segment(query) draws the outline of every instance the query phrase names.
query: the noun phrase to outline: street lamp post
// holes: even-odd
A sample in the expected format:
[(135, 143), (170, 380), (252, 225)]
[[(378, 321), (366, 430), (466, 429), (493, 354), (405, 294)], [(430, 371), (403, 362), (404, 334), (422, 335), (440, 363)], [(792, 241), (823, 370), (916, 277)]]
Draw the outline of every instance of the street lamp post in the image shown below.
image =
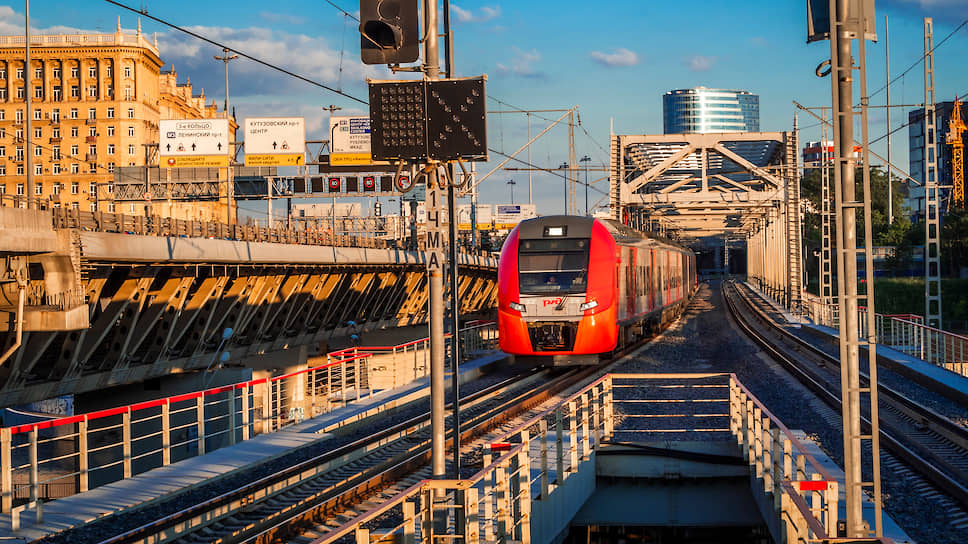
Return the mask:
[(588, 164), (591, 160), (590, 156), (585, 155), (578, 161), (581, 163), (585, 163), (585, 181), (584, 185), (585, 197), (585, 214), (587, 217), (589, 211), (588, 206)]
[[(215, 60), (223, 61), (225, 69), (225, 94), (224, 111), (225, 119), (229, 120), (229, 97), (228, 74), (228, 62), (239, 57), (237, 54), (230, 54), (229, 48), (223, 48), (223, 56), (214, 56)], [(234, 188), (234, 183), (231, 174), (231, 163), (226, 167), (227, 197), (227, 224), (232, 225), (232, 207)]]
[(507, 181), (507, 185), (511, 186), (510, 187), (511, 204), (514, 204), (513, 192), (514, 186), (517, 183), (512, 179), (511, 179)]

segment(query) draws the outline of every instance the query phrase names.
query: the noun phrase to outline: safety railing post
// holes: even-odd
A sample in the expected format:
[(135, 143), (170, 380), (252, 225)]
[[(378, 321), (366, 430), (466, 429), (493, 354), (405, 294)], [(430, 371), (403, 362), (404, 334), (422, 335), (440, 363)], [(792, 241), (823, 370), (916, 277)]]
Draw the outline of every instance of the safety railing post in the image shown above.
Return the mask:
[(421, 515), (421, 543), (430, 544), (433, 542), (434, 530), (434, 499), (435, 489), (427, 487), (420, 491), (421, 501), (420, 507)]
[(123, 463), (123, 477), (126, 479), (132, 477), (132, 440), (131, 417), (131, 410), (129, 405), (122, 414)]
[(540, 446), (541, 487), (539, 500), (545, 500), (549, 497), (548, 454), (548, 435), (547, 422), (543, 417), (539, 422)]
[(613, 384), (611, 374), (605, 377), (603, 383), (604, 389), (603, 393), (604, 399), (604, 415), (605, 419), (604, 426), (604, 434), (606, 439), (609, 439), (613, 436), (614, 430)]
[(479, 533), (479, 524), (480, 520), (478, 506), (478, 489), (471, 487), (462, 492), (463, 496), (463, 500), (462, 511), (464, 512), (463, 527), (463, 535), (465, 544), (477, 544), (480, 542)]
[(531, 490), (529, 441), (525, 439), (522, 442), (523, 446), (519, 452), (515, 455), (517, 462), (516, 472), (518, 476), (518, 505), (517, 540), (523, 544), (530, 544)]
[(402, 504), (402, 515), (403, 519), (402, 524), (402, 544), (416, 544), (416, 506), (414, 502), (410, 500), (405, 500)]
[[(486, 474), (482, 481), (483, 509), (482, 515), (485, 522), (483, 538), (485, 542), (491, 542), (495, 540), (494, 529), (494, 504), (497, 492), (496, 487), (496, 471), (492, 471), (489, 478)], [(489, 444), (484, 449), (482, 466), (487, 467), (491, 465), (492, 461)]]
[(10, 428), (4, 427), (0, 429), (0, 511), (7, 513), (11, 512), (13, 499), (12, 440), (12, 434)]
[(162, 462), (163, 466), (171, 465), (171, 436), (170, 413), (170, 405), (168, 399), (165, 399), (165, 401), (161, 406), (162, 432)]
[(780, 508), (780, 497), (783, 492), (782, 485), (784, 478), (784, 468), (785, 458), (784, 443), (781, 437), (781, 431), (777, 426), (771, 429), (772, 435), (773, 455), (772, 453), (773, 466), (772, 470), (773, 478), (773, 487), (772, 492), (775, 512), (779, 512)]
[(568, 472), (576, 472), (578, 463), (577, 439), (577, 427), (578, 425), (576, 409), (576, 404), (573, 400), (568, 403), (568, 413), (565, 420), (569, 433), (569, 461)]
[(34, 425), (29, 432), (29, 464), (30, 468), (29, 477), (29, 484), (30, 502), (35, 503), (39, 495), (39, 477), (38, 454), (38, 429)]
[(196, 414), (198, 441), (197, 445), (198, 455), (204, 455), (206, 452), (206, 428), (204, 395), (196, 396)]
[(228, 437), (228, 445), (236, 445), (237, 415), (235, 407), (236, 405), (236, 390), (233, 386), (227, 393), (228, 411), (228, 428), (229, 432)]
[(827, 535), (836, 535), (839, 518), (839, 490), (837, 481), (829, 481), (826, 493), (826, 504), (827, 508), (826, 517), (827, 524), (825, 524), (825, 528)]
[(747, 400), (743, 403), (741, 415), (741, 424), (742, 422), (741, 430), (743, 452), (744, 460), (751, 461), (750, 424), (750, 418), (748, 414), (751, 406), (751, 402)]
[(764, 476), (763, 449), (763, 431), (762, 426), (763, 420), (761, 415), (761, 411), (759, 407), (753, 407), (753, 440), (754, 448), (753, 453), (754, 457), (755, 477), (758, 480), (762, 480)]
[(248, 440), (250, 436), (250, 424), (251, 426), (250, 416), (249, 397), (253, 391), (251, 383), (246, 385), (241, 391), (242, 396), (241, 401), (242, 433), (242, 440)]
[(89, 452), (88, 417), (86, 414), (83, 419), (77, 423), (78, 435), (78, 486), (79, 492), (85, 492), (89, 490)]
[(769, 493), (773, 491), (773, 482), (774, 478), (773, 467), (773, 435), (771, 431), (769, 418), (764, 417), (762, 425), (763, 447), (762, 463), (763, 469), (763, 478), (764, 492)]
[(590, 437), (589, 412), (590, 404), (589, 393), (586, 392), (579, 397), (581, 415), (581, 453), (580, 458), (583, 460), (590, 459), (590, 450), (589, 441)]
[(507, 540), (510, 536), (508, 531), (511, 527), (509, 491), (509, 483), (507, 471), (504, 463), (500, 463), (495, 469), (495, 486), (494, 490), (496, 507), (495, 518), (497, 520), (496, 533), (496, 537), (501, 540)]
[(602, 385), (600, 384), (590, 391), (592, 407), (591, 422), (593, 438), (592, 448), (599, 449), (601, 442), (601, 429), (600, 425), (601, 419), (601, 413), (602, 407), (600, 390)]

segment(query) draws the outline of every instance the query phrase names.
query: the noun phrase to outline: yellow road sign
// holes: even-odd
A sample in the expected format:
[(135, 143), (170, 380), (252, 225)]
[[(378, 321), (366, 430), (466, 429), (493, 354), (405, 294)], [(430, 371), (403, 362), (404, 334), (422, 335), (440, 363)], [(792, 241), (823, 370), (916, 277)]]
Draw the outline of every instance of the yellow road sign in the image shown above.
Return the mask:
[(270, 153), (266, 154), (245, 154), (245, 166), (296, 166), (305, 164), (304, 158), (304, 154), (275, 154)]
[(174, 168), (185, 167), (226, 167), (230, 164), (228, 155), (195, 155), (169, 156), (161, 155), (161, 165), (164, 167)]

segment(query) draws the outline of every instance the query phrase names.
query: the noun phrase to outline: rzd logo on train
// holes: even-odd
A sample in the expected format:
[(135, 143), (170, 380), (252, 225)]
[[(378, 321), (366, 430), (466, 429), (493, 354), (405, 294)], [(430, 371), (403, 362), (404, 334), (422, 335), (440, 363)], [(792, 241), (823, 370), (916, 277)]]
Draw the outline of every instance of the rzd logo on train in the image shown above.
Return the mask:
[(557, 297), (559, 298), (548, 299), (544, 299), (543, 302), (543, 306), (547, 307), (548, 306), (555, 306), (561, 303), (563, 299), (562, 297)]

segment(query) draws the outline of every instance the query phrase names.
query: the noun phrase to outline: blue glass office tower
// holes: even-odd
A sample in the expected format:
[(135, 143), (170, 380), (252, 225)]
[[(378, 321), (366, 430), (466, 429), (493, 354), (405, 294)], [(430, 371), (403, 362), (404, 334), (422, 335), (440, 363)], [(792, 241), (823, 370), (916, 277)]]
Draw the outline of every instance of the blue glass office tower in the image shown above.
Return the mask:
[(667, 92), (663, 97), (663, 121), (665, 134), (694, 133), (759, 132), (759, 96), (746, 91), (738, 90), (713, 89), (698, 87), (691, 89), (680, 89)]

